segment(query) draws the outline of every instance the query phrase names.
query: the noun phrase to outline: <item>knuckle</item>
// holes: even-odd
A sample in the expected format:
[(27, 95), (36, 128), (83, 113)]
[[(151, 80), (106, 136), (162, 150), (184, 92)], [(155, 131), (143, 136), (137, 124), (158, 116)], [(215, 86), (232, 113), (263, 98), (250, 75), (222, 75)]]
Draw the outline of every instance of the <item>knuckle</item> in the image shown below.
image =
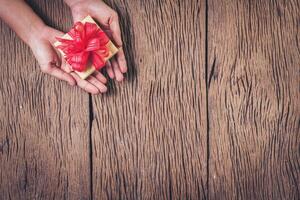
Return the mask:
[[(122, 48), (123, 47), (123, 43), (121, 39), (120, 42), (119, 40), (117, 46), (118, 44), (118, 48)], [(119, 34), (120, 34), (120, 33), (119, 32)]]
[(116, 11), (112, 11), (112, 14), (111, 15), (114, 20), (118, 21), (119, 19), (118, 13)]
[(97, 85), (97, 81), (95, 79), (91, 79), (90, 82), (91, 83), (95, 85)]
[(118, 61), (122, 62), (126, 62), (126, 60), (124, 56), (120, 56), (119, 58), (118, 56)]
[(88, 83), (87, 82), (83, 82), (81, 86), (82, 89), (86, 91), (88, 91)]

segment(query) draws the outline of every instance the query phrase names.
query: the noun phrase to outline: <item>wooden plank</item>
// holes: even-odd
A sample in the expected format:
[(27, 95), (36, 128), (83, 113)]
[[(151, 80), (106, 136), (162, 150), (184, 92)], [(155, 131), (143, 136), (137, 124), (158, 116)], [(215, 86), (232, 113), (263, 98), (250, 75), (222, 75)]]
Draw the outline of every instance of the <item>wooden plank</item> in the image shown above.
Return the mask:
[[(90, 195), (89, 128), (88, 95), (79, 89), (71, 88), (66, 84), (42, 73), (29, 48), (22, 43), (8, 27), (1, 22), (0, 27), (0, 69), (0, 105), (1, 109), (0, 116), (0, 199), (89, 199)], [(66, 30), (71, 24), (71, 16), (69, 10), (59, 1), (31, 1), (31, 3), (39, 13), (43, 15), (47, 22)]]
[(299, 163), (300, 157), (299, 146), (300, 142), (299, 131), (299, 118), (300, 114), (299, 101), (299, 76), (300, 56), (299, 41), (300, 6), (299, 1), (295, 0), (286, 1), (282, 0), (274, 1), (257, 0), (251, 1), (244, 1), (234, 0), (228, 1), (208, 0), (208, 54), (209, 62), (208, 91), (210, 156), (209, 161), (209, 195), (211, 199), (299, 199), (300, 167)]
[(197, 1), (192, 0), (184, 1), (145, 1), (123, 0), (108, 2), (119, 12), (123, 31), (129, 68), (128, 76), (124, 82), (120, 84), (110, 83), (110, 95), (98, 96), (93, 96), (93, 103), (94, 119), (92, 124), (93, 184), (93, 195), (95, 199), (203, 199), (206, 195), (206, 166), (207, 153), (206, 138), (206, 129), (205, 56), (205, 0)]

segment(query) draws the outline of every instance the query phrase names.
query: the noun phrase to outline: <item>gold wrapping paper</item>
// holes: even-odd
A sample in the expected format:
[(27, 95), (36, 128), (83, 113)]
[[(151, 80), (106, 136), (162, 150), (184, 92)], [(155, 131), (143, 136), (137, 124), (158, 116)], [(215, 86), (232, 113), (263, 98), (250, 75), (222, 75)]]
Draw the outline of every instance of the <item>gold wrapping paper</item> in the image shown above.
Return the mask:
[[(78, 74), (80, 78), (85, 79), (90, 75), (96, 70), (92, 63), (90, 62), (88, 62), (87, 65), (88, 65), (86, 71), (83, 72), (73, 71)], [(104, 59), (107, 61), (117, 53), (118, 51), (117, 47), (110, 41), (109, 41), (107, 45), (107, 47), (109, 50), (109, 55)], [(94, 23), (98, 26), (99, 30), (100, 28), (97, 24), (92, 18), (91, 16), (87, 16), (82, 20), (81, 21), (83, 24), (87, 22)], [(67, 32), (62, 38), (67, 39), (72, 39), (68, 34)], [(58, 41), (54, 43), (55, 48), (56, 47), (59, 46), (61, 43)], [(64, 56), (64, 54), (61, 50), (57, 48), (60, 53)]]

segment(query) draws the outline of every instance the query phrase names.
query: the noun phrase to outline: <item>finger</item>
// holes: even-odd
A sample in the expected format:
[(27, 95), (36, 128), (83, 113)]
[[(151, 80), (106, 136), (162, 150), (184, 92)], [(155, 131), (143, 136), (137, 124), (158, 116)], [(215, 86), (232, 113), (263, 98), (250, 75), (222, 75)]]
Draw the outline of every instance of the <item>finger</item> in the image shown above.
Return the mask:
[(87, 16), (85, 15), (81, 12), (73, 12), (73, 22), (75, 23), (82, 20)]
[(87, 92), (91, 93), (92, 94), (98, 94), (99, 92), (99, 91), (96, 86), (95, 86), (87, 81), (82, 79), (74, 72), (71, 73), (71, 74), (76, 81), (78, 86)]
[(93, 76), (89, 76), (86, 80), (90, 83), (97, 87), (98, 89), (101, 93), (105, 93), (107, 91), (107, 87), (96, 78)]
[(56, 37), (61, 37), (65, 34), (64, 33), (60, 31), (53, 28), (48, 28), (44, 31), (46, 31), (45, 35), (47, 35), (47, 37), (51, 43), (52, 44), (53, 44), (57, 41)]
[(124, 53), (123, 48), (120, 48), (116, 56), (117, 61), (119, 66), (122, 73), (125, 73), (127, 70), (127, 66), (126, 59)]
[(108, 74), (111, 79), (113, 79), (115, 76), (113, 71), (112, 66), (110, 61), (109, 60), (106, 64), (106, 69)]
[(118, 13), (102, 1), (98, 3), (101, 4), (99, 7), (95, 6), (92, 7), (90, 11), (92, 16), (96, 18), (96, 19), (102, 26), (102, 28), (106, 29), (110, 29), (112, 32), (112, 38), (116, 45), (118, 45), (118, 47), (121, 47), (122, 45), (121, 33), (120, 29)]
[(49, 67), (45, 70), (43, 70), (44, 72), (49, 74), (61, 80), (67, 81), (69, 84), (73, 86), (77, 84), (76, 83), (73, 77), (69, 74), (58, 68), (54, 66), (50, 66), (52, 67)]
[(121, 81), (125, 78), (124, 77), (119, 68), (119, 66), (116, 60), (114, 59), (113, 58), (111, 62), (112, 66), (112, 67), (114, 71), (115, 77), (116, 75), (116, 80), (120, 82)]
[(112, 37), (115, 43), (118, 47), (121, 47), (122, 45), (121, 32), (119, 23), (118, 16), (116, 12), (113, 12), (115, 13), (111, 15), (109, 22), (109, 26), (112, 32)]
[(93, 76), (101, 82), (105, 84), (107, 81), (107, 80), (104, 75), (100, 72), (99, 71), (95, 71), (93, 74)]

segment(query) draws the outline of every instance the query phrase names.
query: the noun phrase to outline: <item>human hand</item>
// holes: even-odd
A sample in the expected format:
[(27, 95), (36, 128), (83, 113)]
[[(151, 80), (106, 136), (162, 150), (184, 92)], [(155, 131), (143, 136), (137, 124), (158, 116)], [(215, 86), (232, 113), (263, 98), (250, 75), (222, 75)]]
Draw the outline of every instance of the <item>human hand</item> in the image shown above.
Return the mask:
[(105, 77), (98, 71), (96, 71), (90, 76), (86, 80), (82, 80), (77, 74), (71, 71), (71, 67), (66, 63), (65, 59), (61, 58), (53, 47), (52, 44), (57, 40), (54, 38), (63, 36), (64, 34), (57, 30), (47, 26), (44, 26), (41, 31), (38, 37), (35, 37), (28, 42), (28, 43), (32, 50), (34, 55), (38, 62), (41, 68), (41, 71), (47, 74), (49, 74), (61, 80), (67, 81), (69, 84), (73, 86), (77, 84), (79, 87), (90, 93), (94, 94), (98, 94), (99, 92), (103, 93), (107, 91), (107, 87), (104, 85), (107, 81)]
[(112, 58), (106, 65), (107, 72), (110, 78), (114, 78), (115, 77), (117, 81), (121, 81), (125, 78), (123, 74), (127, 72), (127, 66), (125, 57), (122, 45), (121, 33), (119, 23), (118, 16), (116, 12), (102, 1), (100, 0), (65, 0), (70, 7), (72, 12), (74, 22), (81, 20), (88, 15), (92, 16), (92, 17), (98, 21), (101, 27), (119, 49), (119, 50), (115, 57)]

